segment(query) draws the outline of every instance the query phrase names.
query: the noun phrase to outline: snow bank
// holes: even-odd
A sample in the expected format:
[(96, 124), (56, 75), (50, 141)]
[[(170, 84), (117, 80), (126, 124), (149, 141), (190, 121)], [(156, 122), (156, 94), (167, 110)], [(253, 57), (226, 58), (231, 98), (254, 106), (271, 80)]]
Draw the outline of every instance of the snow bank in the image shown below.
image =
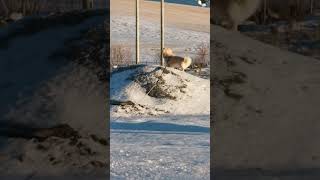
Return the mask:
[(320, 155), (319, 144), (314, 137), (319, 136), (319, 118), (320, 114), (318, 110), (319, 105), (320, 75), (320, 64), (318, 60), (293, 53), (271, 46), (244, 36), (237, 32), (230, 32), (213, 25), (212, 37), (214, 46), (211, 55), (213, 57), (215, 86), (214, 103), (216, 108), (214, 125), (216, 130), (213, 138), (220, 140), (213, 142), (216, 167), (229, 168), (256, 168), (269, 169), (300, 168), (320, 167), (319, 161), (314, 161), (312, 157)]

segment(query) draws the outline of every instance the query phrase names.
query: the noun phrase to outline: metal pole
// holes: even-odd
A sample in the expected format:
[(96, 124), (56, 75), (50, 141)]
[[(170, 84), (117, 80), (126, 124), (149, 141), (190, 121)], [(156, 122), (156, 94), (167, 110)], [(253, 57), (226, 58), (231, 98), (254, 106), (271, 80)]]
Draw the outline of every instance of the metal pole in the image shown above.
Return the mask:
[(312, 0), (310, 0), (310, 14), (313, 14), (314, 5), (314, 1)]
[(136, 64), (139, 64), (140, 61), (139, 52), (140, 54), (139, 50), (140, 46), (139, 41), (139, 0), (136, 0)]
[(267, 0), (264, 0), (264, 6), (263, 4), (264, 9), (263, 7), (264, 14), (263, 21), (264, 21), (263, 24), (266, 24), (267, 14)]
[(161, 0), (161, 53), (160, 51), (161, 57), (161, 66), (165, 65), (164, 64), (163, 52), (164, 46), (164, 0)]

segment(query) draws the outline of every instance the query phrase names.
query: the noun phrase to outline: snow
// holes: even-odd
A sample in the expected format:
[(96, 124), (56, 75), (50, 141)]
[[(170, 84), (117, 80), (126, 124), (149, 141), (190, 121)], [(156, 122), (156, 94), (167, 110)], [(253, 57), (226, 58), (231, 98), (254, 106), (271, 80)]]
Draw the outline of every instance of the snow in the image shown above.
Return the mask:
[[(59, 70), (67, 63), (65, 59), (50, 59), (50, 56), (62, 48), (68, 39), (77, 38), (80, 36), (82, 31), (87, 29), (104, 20), (104, 17), (90, 18), (78, 25), (71, 27), (65, 26), (58, 28), (53, 28), (33, 34), (29, 36), (27, 35), (20, 37), (12, 38), (7, 48), (0, 48), (0, 55), (1, 59), (0, 64), (0, 73), (1, 77), (0, 80), (2, 97), (0, 104), (0, 113), (3, 114), (9, 109), (8, 105), (12, 107), (19, 97), (26, 96), (30, 96), (31, 92), (43, 81), (60, 73)], [(14, 28), (19, 28), (19, 21), (17, 24), (13, 24), (7, 28), (0, 29), (0, 38), (6, 38), (9, 34), (10, 31), (18, 31)], [(25, 78), (27, 74), (29, 78)], [(7, 80), (9, 76), (11, 80)]]
[(163, 98), (150, 97), (140, 83), (131, 79), (139, 74), (153, 72), (147, 76), (159, 75), (162, 70), (155, 66), (139, 66), (134, 69), (127, 70), (114, 73), (111, 78), (111, 98), (115, 100), (124, 101), (129, 100), (142, 106), (132, 111), (129, 106), (120, 107), (116, 106), (111, 107), (111, 177), (114, 179), (209, 179), (210, 135), (209, 113), (210, 111), (210, 87), (209, 80), (200, 78), (178, 70), (167, 68), (173, 73), (162, 74), (163, 78), (168, 86), (172, 86), (180, 83), (177, 79), (182, 78), (186, 84), (186, 89), (185, 93), (176, 93), (177, 99), (175, 100)]
[[(164, 36), (165, 42), (165, 47), (169, 47), (172, 48), (175, 54), (183, 56), (186, 55), (193, 57), (197, 48), (198, 44), (204, 43), (209, 45), (210, 34), (206, 32), (198, 31), (187, 30), (169, 26), (165, 28)], [(159, 51), (160, 37), (160, 28), (159, 24), (142, 19), (140, 21), (140, 33), (141, 58), (140, 56), (142, 62), (154, 63), (156, 55)], [(131, 47), (133, 49), (135, 46), (135, 18), (131, 16), (113, 16), (110, 21), (111, 37), (110, 35), (111, 47), (118, 44)]]
[[(155, 64), (160, 42), (160, 25), (155, 21), (150, 21), (145, 18), (141, 17), (140, 22), (140, 54), (141, 62), (149, 65), (124, 68), (112, 73), (110, 84), (110, 96), (112, 100), (125, 101), (133, 101), (135, 105), (115, 106), (110, 106), (111, 124), (110, 145), (111, 179), (193, 179), (209, 179), (210, 153), (210, 82), (208, 78), (197, 77), (195, 73), (190, 73), (170, 68), (165, 69), (170, 73), (164, 73), (162, 69)], [(210, 34), (200, 29), (198, 31), (179, 28), (173, 24), (165, 24), (165, 47), (171, 47), (175, 54), (182, 56), (188, 55), (194, 58), (198, 45), (202, 43), (209, 45)], [(122, 45), (135, 49), (135, 16), (118, 15), (110, 17), (111, 45)], [(161, 85), (154, 87), (157, 81)]]
[[(314, 137), (319, 136), (319, 108), (320, 74), (319, 70), (320, 64), (317, 59), (300, 55), (257, 41), (245, 36), (238, 32), (231, 32), (217, 26), (212, 25), (213, 30), (212, 37), (215, 51), (210, 51), (214, 61), (214, 76), (216, 80), (214, 99), (214, 105), (218, 108), (215, 115), (215, 128), (220, 131), (215, 134), (215, 138), (221, 140), (211, 143), (215, 149), (215, 163), (216, 167), (235, 169), (240, 168), (244, 169), (253, 167), (278, 171), (301, 168), (302, 169), (312, 167), (318, 170), (319, 162), (312, 160), (312, 155), (319, 155), (319, 144)], [(230, 92), (237, 94), (241, 98), (233, 98), (236, 96), (230, 96)], [(230, 77), (243, 80), (230, 82)], [(225, 91), (228, 86), (229, 94)]]
[[(1, 164), (0, 169), (1, 179), (43, 179), (49, 177), (62, 175), (83, 176), (80, 180), (86, 176), (106, 176), (106, 161), (109, 157), (106, 152), (108, 143), (102, 143), (94, 139), (93, 136), (106, 140), (106, 124), (104, 120), (105, 110), (105, 86), (97, 78), (96, 72), (84, 65), (80, 65), (74, 59), (57, 56), (53, 58), (50, 56), (61, 50), (67, 51), (69, 47), (67, 43), (85, 42), (83, 34), (93, 27), (103, 24), (105, 16), (93, 16), (86, 19), (77, 25), (52, 27), (34, 33), (12, 38), (7, 49), (0, 48), (1, 79), (0, 80), (2, 96), (0, 106), (1, 114), (0, 121), (5, 127), (7, 123), (18, 123), (25, 124), (31, 127), (51, 127), (58, 124), (67, 124), (79, 133), (80, 137), (76, 140), (66, 138), (50, 137), (42, 141), (35, 139), (9, 138), (0, 138), (1, 150), (0, 154)], [(6, 29), (1, 29), (0, 38), (5, 38), (10, 35), (5, 33)], [(10, 24), (9, 29), (14, 30), (16, 24)], [(3, 86), (9, 79), (10, 85)], [(19, 29), (24, 32), (24, 28)], [(71, 41), (76, 39), (79, 41)]]
[(208, 136), (201, 133), (193, 133), (187, 132), (183, 134), (180, 134), (176, 132), (170, 133), (162, 132), (155, 132), (148, 130), (144, 131), (131, 131), (127, 132), (117, 131), (112, 131), (111, 138), (111, 178), (114, 179), (209, 179), (209, 147), (210, 145)]

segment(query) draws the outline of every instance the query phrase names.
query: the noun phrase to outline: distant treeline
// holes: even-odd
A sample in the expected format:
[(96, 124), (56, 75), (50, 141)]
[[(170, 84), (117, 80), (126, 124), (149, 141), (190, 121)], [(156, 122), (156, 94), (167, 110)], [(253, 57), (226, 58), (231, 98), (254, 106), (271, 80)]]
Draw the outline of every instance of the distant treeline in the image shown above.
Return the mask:
[(99, 9), (106, 8), (109, 3), (109, 0), (0, 0), (0, 15), (8, 15), (9, 13), (16, 12), (21, 13), (25, 15), (28, 15), (40, 13), (46, 13), (60, 11), (68, 11), (82, 9)]

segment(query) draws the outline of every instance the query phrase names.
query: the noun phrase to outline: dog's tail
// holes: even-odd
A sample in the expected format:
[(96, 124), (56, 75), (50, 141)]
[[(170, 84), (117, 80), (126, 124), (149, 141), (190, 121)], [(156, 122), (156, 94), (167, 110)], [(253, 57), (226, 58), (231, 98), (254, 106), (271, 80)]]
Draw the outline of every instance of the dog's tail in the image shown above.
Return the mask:
[(189, 56), (185, 56), (184, 59), (185, 64), (186, 63), (190, 63), (191, 65), (192, 61), (192, 60)]
[(192, 63), (192, 59), (188, 56), (185, 56), (184, 59), (182, 66), (184, 66), (181, 68), (185, 69), (189, 67)]

